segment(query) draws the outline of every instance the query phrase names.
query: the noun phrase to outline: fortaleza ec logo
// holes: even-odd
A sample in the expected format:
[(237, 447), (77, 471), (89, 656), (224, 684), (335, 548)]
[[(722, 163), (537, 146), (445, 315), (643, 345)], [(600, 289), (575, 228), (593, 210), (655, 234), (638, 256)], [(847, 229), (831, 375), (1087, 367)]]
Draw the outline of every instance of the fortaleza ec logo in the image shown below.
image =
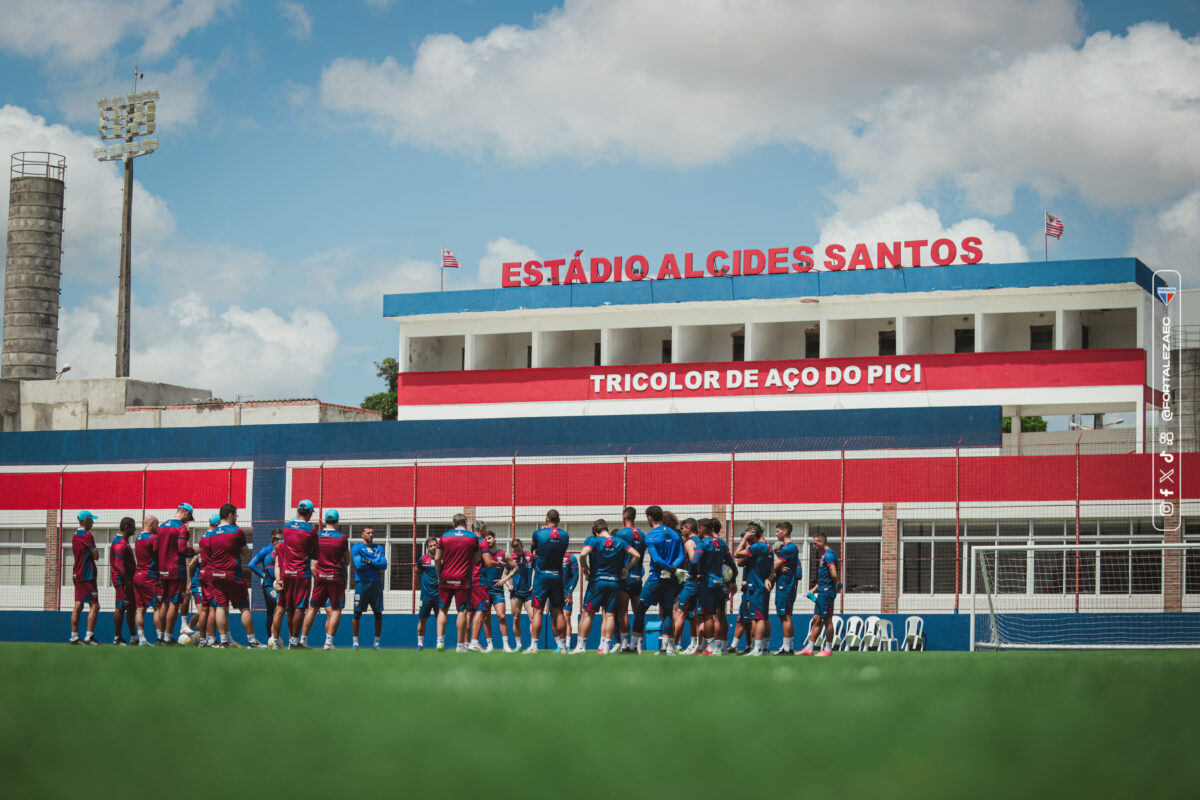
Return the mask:
[(934, 240), (912, 240), (849, 245), (829, 244), (823, 250), (824, 259), (819, 263), (812, 247), (805, 246), (734, 250), (715, 250), (704, 255), (687, 252), (678, 257), (674, 252), (663, 255), (656, 270), (652, 269), (650, 259), (642, 255), (585, 258), (581, 249), (569, 259), (562, 258), (543, 261), (507, 262), (502, 263), (502, 287), (579, 284), (630, 281), (787, 274), (791, 272), (830, 271), (918, 267), (933, 265), (944, 266), (959, 262), (968, 265), (981, 263), (983, 256), (981, 238), (965, 237), (959, 242), (945, 238)]
[(1157, 295), (1164, 305), (1168, 305), (1177, 293), (1177, 287), (1169, 286), (1157, 287)]

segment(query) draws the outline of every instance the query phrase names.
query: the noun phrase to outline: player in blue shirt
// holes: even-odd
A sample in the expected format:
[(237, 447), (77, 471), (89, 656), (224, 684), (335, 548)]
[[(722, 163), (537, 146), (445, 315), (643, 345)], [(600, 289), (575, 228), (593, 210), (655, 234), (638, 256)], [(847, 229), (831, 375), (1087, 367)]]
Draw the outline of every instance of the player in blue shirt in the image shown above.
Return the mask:
[(672, 635), (672, 613), (681, 585), (687, 574), (682, 568), (684, 557), (683, 542), (679, 532), (663, 524), (664, 512), (660, 506), (655, 505), (647, 508), (646, 515), (653, 527), (645, 536), (646, 548), (650, 558), (649, 570), (644, 583), (633, 625), (633, 640), (635, 649), (640, 653), (645, 629), (645, 616), (648, 610), (655, 605), (659, 606), (662, 625), (660, 645), (665, 641), (666, 653), (674, 656), (675, 650)]
[[(275, 587), (276, 578), (275, 563), (275, 548), (282, 539), (282, 528), (274, 528), (271, 532), (271, 541), (257, 552), (248, 564), (248, 569), (260, 578), (262, 594), (266, 610), (266, 620), (273, 620), (278, 600), (278, 592)], [(270, 638), (269, 643), (274, 640)]]
[(417, 650), (422, 650), (427, 620), (431, 613), (436, 613), (440, 610), (439, 579), (438, 572), (434, 553), (438, 543), (438, 538), (429, 536), (425, 544), (425, 553), (419, 558), (418, 569), (420, 574), (421, 588), (417, 635)]
[(720, 588), (715, 599), (717, 604), (717, 612), (715, 618), (717, 630), (716, 637), (722, 643), (727, 642), (729, 634), (727, 612), (730, 606), (730, 600), (736, 593), (737, 587), (738, 567), (727, 543), (720, 535), (722, 524), (717, 518), (711, 518), (709, 522), (713, 540), (712, 547), (719, 552), (724, 566), (722, 570), (723, 584)]
[(484, 538), (486, 549), (492, 555), (492, 563), (481, 568), (481, 579), (488, 595), (488, 604), (491, 609), (484, 618), (484, 625), (486, 641), (484, 652), (494, 651), (491, 611), (495, 612), (502, 641), (504, 652), (511, 652), (508, 633), (506, 601), (504, 591), (504, 584), (511, 570), (515, 571), (514, 563), (508, 553), (498, 549), (495, 533), (485, 527)]
[(812, 546), (814, 551), (820, 554), (820, 562), (817, 572), (817, 578), (811, 590), (817, 597), (808, 639), (798, 655), (813, 655), (813, 642), (818, 638), (823, 626), (825, 635), (822, 651), (814, 655), (827, 657), (832, 655), (833, 626), (832, 619), (834, 601), (841, 587), (839, 580), (838, 554), (827, 544), (826, 534), (818, 533), (813, 538)]
[[(519, 651), (522, 647), (522, 612), (530, 604), (531, 598), (533, 557), (524, 547), (522, 539), (514, 537), (511, 541), (509, 554), (511, 562), (510, 568), (501, 579), (501, 586), (509, 585), (509, 598), (512, 609), (514, 648)], [(525, 612), (531, 614), (531, 610)]]
[(580, 578), (580, 573), (577, 555), (568, 552), (564, 557), (563, 566), (565, 639), (569, 647), (573, 631), (573, 622), (572, 618), (574, 593)]
[(691, 637), (688, 648), (682, 652), (686, 655), (696, 654), (700, 643), (697, 629), (696, 610), (701, 585), (698, 555), (700, 543), (699, 524), (697, 520), (689, 517), (682, 522), (681, 534), (684, 540), (684, 568), (688, 574), (678, 595), (674, 611), (674, 642), (677, 648), (680, 643), (685, 625), (689, 625)]
[(633, 506), (626, 506), (622, 512), (623, 527), (614, 534), (618, 538), (638, 552), (638, 558), (620, 587), (617, 601), (616, 622), (621, 641), (619, 647), (622, 652), (632, 652), (629, 618), (629, 610), (636, 612), (636, 604), (640, 601), (643, 579), (643, 561), (646, 548), (644, 536), (636, 527), (637, 512)]
[(579, 630), (579, 639), (575, 652), (585, 652), (595, 613), (603, 613), (602, 627), (598, 653), (602, 655), (607, 654), (616, 632), (616, 615), (621, 589), (632, 565), (640, 560), (641, 554), (622, 539), (609, 533), (607, 522), (601, 518), (593, 524), (592, 535), (585, 540), (579, 556), (581, 572), (587, 570), (588, 581)]
[(368, 607), (372, 610), (374, 617), (374, 649), (379, 650), (381, 646), (384, 577), (388, 564), (384, 546), (373, 544), (374, 531), (372, 527), (364, 527), (360, 533), (361, 541), (351, 547), (351, 556), (355, 574), (355, 587), (352, 626), (352, 649), (359, 649), (359, 631), (361, 616)]
[(793, 610), (796, 599), (799, 580), (799, 549), (791, 539), (793, 525), (789, 522), (785, 521), (777, 524), (775, 530), (777, 542), (774, 570), (776, 575), (775, 586), (775, 603), (776, 611), (781, 621), (782, 644), (780, 649), (774, 655), (794, 655), (793, 642), (794, 633)]
[(762, 524), (752, 521), (747, 526), (745, 534), (735, 556), (738, 563), (746, 567), (748, 591), (746, 598), (749, 616), (753, 619), (754, 633), (754, 647), (748, 655), (755, 656), (763, 656), (770, 632), (766, 624), (768, 613), (768, 586), (774, 575), (774, 554), (771, 547), (764, 541)]
[(557, 510), (551, 508), (546, 515), (546, 526), (535, 531), (532, 538), (531, 551), (534, 558), (533, 569), (531, 633), (531, 645), (525, 652), (530, 655), (536, 653), (542, 626), (542, 618), (546, 605), (550, 607), (552, 628), (556, 641), (556, 653), (569, 653), (564, 636), (566, 628), (563, 610), (565, 599), (562, 573), (564, 560), (569, 546), (569, 535), (558, 527), (560, 518)]

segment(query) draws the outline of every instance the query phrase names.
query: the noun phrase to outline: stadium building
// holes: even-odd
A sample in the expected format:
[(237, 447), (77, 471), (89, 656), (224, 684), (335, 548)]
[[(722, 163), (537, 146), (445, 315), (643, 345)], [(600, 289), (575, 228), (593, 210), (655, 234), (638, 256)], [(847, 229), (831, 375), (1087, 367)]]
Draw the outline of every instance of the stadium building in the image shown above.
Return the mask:
[[(426, 535), (441, 532), (455, 512), (486, 520), (504, 541), (510, 532), (527, 540), (548, 508), (558, 508), (576, 549), (596, 516), (617, 522), (622, 506), (660, 504), (683, 517), (717, 517), (736, 538), (748, 520), (791, 521), (803, 549), (817, 531), (826, 533), (843, 558), (845, 588), (836, 610), (845, 617), (877, 615), (902, 628), (906, 616), (921, 615), (931, 648), (960, 649), (994, 634), (998, 612), (1018, 622), (1005, 641), (1046, 645), (1052, 624), (1069, 631), (1059, 644), (1200, 644), (1200, 553), (1163, 547), (1200, 539), (1200, 524), (1190, 525), (1200, 493), (1188, 395), (1196, 378), (1180, 339), (1182, 320), (1167, 284), (1134, 258), (1086, 261), (749, 274), (625, 280), (384, 296), (383, 315), (399, 322), (399, 422), (0, 434), (0, 605), (8, 609), (61, 609), (71, 603), (69, 529), (76, 508), (99, 513), (98, 543), (124, 515), (163, 514), (184, 498), (206, 516), (227, 499), (240, 506), (257, 548), (303, 497), (338, 511), (353, 535), (368, 524), (388, 547), (387, 608), (409, 616), (389, 630), (407, 645), (416, 596), (415, 564)], [(1174, 503), (1161, 505), (1158, 436), (1172, 433)], [(1003, 420), (1038, 416), (1064, 419), (1062, 430), (1004, 432)], [(972, 600), (991, 607), (990, 633), (972, 632)], [(972, 575), (973, 549), (1030, 544), (1058, 546), (1059, 550), (985, 551)], [(5, 636), (31, 621), (5, 612)], [(1172, 372), (1163, 383), (1164, 329)], [(102, 585), (102, 608), (111, 608), (111, 589)], [(803, 620), (812, 608), (802, 598), (795, 610)]]

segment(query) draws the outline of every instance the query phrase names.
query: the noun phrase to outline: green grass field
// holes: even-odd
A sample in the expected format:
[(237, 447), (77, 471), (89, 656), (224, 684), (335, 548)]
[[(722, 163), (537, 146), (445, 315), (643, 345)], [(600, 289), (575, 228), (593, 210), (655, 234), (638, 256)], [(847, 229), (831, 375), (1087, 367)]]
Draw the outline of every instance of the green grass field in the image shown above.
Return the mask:
[(1195, 797), (1200, 781), (1197, 724), (1200, 653), (847, 653), (828, 659), (489, 655), (402, 651), (227, 651), (0, 644), (3, 795), (13, 798), (156, 795), (181, 798), (239, 796), (246, 792), (334, 797), (497, 797), (744, 796), (783, 789), (790, 796), (887, 797)]

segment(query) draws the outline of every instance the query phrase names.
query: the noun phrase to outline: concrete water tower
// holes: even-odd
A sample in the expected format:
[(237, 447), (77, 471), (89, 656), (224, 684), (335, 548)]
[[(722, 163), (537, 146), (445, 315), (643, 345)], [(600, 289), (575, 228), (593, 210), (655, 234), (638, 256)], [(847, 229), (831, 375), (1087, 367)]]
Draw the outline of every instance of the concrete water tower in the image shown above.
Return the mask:
[(2, 348), (0, 352), (0, 377), (21, 380), (45, 380), (54, 378), (56, 372), (66, 158), (61, 155), (42, 152), (20, 152), (12, 155), (6, 253)]

